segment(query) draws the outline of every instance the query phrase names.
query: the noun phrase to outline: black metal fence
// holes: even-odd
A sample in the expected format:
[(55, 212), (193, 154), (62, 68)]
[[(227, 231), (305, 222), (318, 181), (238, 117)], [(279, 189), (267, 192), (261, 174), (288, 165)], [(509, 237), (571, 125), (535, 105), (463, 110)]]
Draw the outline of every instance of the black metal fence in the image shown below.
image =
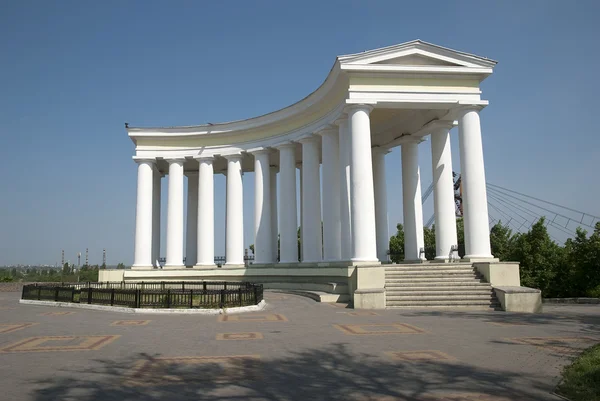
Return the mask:
[(244, 282), (165, 282), (142, 282), (136, 283), (114, 282), (106, 282), (30, 284), (23, 286), (22, 299), (80, 303), (138, 308), (217, 308), (255, 305), (261, 302), (263, 298), (263, 285)]

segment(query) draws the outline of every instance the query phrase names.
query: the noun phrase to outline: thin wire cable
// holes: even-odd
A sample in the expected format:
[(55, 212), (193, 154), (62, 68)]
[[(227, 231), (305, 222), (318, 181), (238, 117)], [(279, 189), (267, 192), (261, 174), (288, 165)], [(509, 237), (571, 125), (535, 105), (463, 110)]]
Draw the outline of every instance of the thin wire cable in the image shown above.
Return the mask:
[(514, 193), (532, 199), (561, 208), (567, 210), (581, 214), (584, 216), (594, 217), (592, 218), (596, 219), (600, 219), (600, 217), (584, 212), (583, 212), (551, 202), (547, 201), (531, 196), (512, 190), (493, 184), (489, 183), (486, 184), (488, 185), (500, 189)]
[[(567, 224), (566, 222), (565, 228), (568, 228), (568, 225), (570, 221), (572, 221), (577, 222), (573, 218), (566, 216), (556, 212), (535, 204), (531, 202), (521, 199), (518, 199), (522, 202), (526, 203), (530, 205), (546, 211), (553, 214), (564, 218), (567, 219)], [(594, 227), (585, 223), (581, 222), (578, 223), (581, 224), (593, 229)], [(497, 192), (502, 192), (500, 191), (496, 189)], [(507, 194), (503, 195), (509, 196), (511, 196)], [(487, 184), (490, 185), (494, 185), (492, 184)], [(516, 192), (514, 191), (509, 191), (512, 192)], [(556, 205), (559, 206), (560, 208), (560, 205)], [(577, 212), (580, 213), (582, 212)]]
[[(570, 229), (566, 227), (563, 227), (559, 225), (552, 220), (548, 219), (549, 224), (550, 224), (555, 228), (570, 236), (575, 236), (576, 234), (575, 232)], [(513, 202), (507, 201), (509, 200), (503, 199), (506, 197), (510, 197), (510, 195), (500, 195), (492, 189), (488, 195), (489, 196), (493, 196), (502, 197), (502, 202), (507, 203), (510, 205), (512, 204), (513, 207), (521, 207)], [(542, 217), (546, 217), (548, 216), (538, 215), (537, 214), (536, 218)], [(528, 209), (530, 213), (536, 213), (534, 212)], [(512, 197), (514, 198), (512, 199), (518, 199), (516, 198)]]
[[(561, 226), (554, 223), (550, 220), (548, 219), (547, 221), (555, 228), (570, 236), (571, 237), (575, 236), (575, 233), (566, 229)], [(532, 227), (535, 222), (534, 220), (528, 228), (529, 229)], [(502, 202), (506, 205), (506, 201), (501, 200), (497, 200), (497, 201)], [(545, 216), (541, 216), (539, 217), (543, 217)], [(492, 196), (494, 195), (489, 194)]]

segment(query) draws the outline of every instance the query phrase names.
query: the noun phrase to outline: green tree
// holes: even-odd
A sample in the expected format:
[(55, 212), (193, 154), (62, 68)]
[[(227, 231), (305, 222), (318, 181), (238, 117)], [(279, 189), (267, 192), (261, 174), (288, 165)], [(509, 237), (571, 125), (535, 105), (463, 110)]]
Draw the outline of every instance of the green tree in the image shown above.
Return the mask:
[(118, 263), (117, 268), (118, 269), (125, 269), (125, 267), (124, 263)]
[(436, 254), (435, 230), (435, 225), (430, 228), (426, 227), (423, 228), (424, 234), (424, 240), (425, 256), (427, 260), (432, 260), (435, 258)]
[(498, 258), (502, 261), (508, 260), (509, 256), (510, 256), (512, 243), (511, 242), (513, 237), (512, 232), (507, 225), (503, 225), (501, 220), (492, 227), (490, 234), (490, 238), (491, 250), (494, 257)]
[(562, 248), (549, 237), (545, 223), (545, 218), (541, 217), (530, 229), (527, 233), (515, 234), (509, 255), (510, 260), (520, 261), (521, 266), (520, 270), (521, 276), (521, 282), (523, 286), (531, 287), (540, 289), (546, 294), (553, 294), (552, 284), (554, 284), (554, 277), (556, 272), (560, 266), (562, 258)]
[(389, 242), (390, 260), (394, 263), (398, 263), (404, 260), (404, 233), (402, 224), (398, 223), (396, 227), (397, 231), (395, 235), (391, 237)]

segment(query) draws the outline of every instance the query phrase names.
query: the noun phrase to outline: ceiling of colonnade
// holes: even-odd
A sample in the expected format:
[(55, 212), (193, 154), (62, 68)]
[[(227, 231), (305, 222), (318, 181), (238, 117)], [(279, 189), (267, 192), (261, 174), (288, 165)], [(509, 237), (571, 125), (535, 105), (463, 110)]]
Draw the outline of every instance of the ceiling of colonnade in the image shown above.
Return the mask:
[[(446, 109), (406, 109), (384, 108), (375, 108), (370, 114), (371, 128), (372, 146), (386, 147), (401, 136), (408, 134), (414, 134), (430, 121), (442, 118), (449, 111)], [(244, 171), (254, 171), (254, 159), (251, 154), (243, 153), (243, 157), (242, 166)], [(213, 165), (215, 173), (225, 172), (226, 168), (226, 160), (221, 157), (216, 157)], [(198, 169), (198, 163), (192, 160), (187, 160), (184, 166), (186, 171), (194, 171)], [(279, 166), (279, 151), (273, 150), (271, 156), (271, 165)], [(296, 144), (296, 158), (299, 164), (302, 159), (301, 144)], [(159, 169), (164, 172), (168, 171), (168, 163), (162, 159), (159, 163)]]

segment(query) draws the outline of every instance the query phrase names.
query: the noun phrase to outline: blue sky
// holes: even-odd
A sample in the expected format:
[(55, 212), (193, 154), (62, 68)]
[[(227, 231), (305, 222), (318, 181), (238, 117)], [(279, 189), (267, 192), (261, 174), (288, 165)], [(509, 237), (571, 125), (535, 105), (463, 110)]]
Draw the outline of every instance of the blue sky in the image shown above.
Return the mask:
[[(284, 2), (276, 1), (125, 1), (2, 1), (0, 21), (0, 167), (3, 173), (0, 194), (0, 264), (59, 263), (61, 248), (72, 262), (89, 247), (91, 263), (101, 263), (102, 249), (107, 248), (107, 263), (132, 263), (137, 165), (131, 160), (134, 148), (123, 127), (125, 121), (137, 126), (188, 125), (248, 118), (282, 108), (306, 96), (322, 83), (337, 56), (419, 39), (498, 60), (496, 71), (483, 85), (483, 96), (491, 105), (481, 113), (487, 178), (490, 182), (600, 216), (598, 167), (600, 151), (597, 117), (600, 55), (598, 50), (600, 2), (594, 1), (371, 1)], [(386, 158), (390, 231), (402, 220), (399, 148)], [(253, 174), (245, 174), (245, 243), (252, 244)], [(431, 161), (429, 142), (419, 146), (423, 189), (431, 183)], [(216, 254), (223, 254), (224, 202), (216, 201)], [(217, 197), (224, 197), (224, 179), (218, 175), (215, 191)], [(457, 133), (452, 133), (454, 155), (457, 148)], [(431, 213), (431, 204), (425, 204), (425, 220)]]

